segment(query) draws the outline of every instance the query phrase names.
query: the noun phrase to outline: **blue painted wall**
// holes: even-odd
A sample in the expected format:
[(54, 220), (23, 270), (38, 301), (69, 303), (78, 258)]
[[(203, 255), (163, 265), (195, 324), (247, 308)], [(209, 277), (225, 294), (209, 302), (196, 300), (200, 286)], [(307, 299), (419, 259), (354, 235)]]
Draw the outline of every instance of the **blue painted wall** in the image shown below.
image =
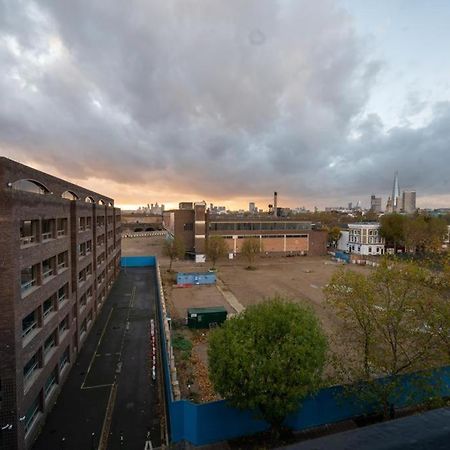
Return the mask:
[(177, 275), (177, 284), (184, 284), (205, 285), (216, 284), (216, 274), (213, 272), (205, 272), (199, 273), (201, 272), (190, 273), (179, 272)]
[(121, 257), (121, 267), (152, 267), (156, 265), (156, 257), (152, 256), (133, 256), (131, 257)]

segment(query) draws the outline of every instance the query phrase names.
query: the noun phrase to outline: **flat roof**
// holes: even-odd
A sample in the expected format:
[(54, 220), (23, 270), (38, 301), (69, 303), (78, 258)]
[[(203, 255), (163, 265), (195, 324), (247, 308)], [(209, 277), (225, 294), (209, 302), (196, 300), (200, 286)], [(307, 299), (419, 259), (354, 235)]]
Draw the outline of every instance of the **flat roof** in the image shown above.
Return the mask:
[(213, 307), (189, 308), (187, 309), (188, 313), (201, 314), (219, 312), (227, 312), (226, 308), (223, 306), (211, 306)]

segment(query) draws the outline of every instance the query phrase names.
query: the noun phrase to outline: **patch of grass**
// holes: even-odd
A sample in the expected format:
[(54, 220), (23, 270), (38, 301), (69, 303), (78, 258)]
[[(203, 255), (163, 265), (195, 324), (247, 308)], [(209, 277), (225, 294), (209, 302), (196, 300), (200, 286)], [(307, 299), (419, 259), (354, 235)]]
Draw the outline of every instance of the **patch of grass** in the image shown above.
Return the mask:
[(179, 350), (185, 352), (191, 352), (193, 345), (191, 341), (185, 337), (180, 333), (175, 333), (172, 337), (172, 345), (175, 350)]

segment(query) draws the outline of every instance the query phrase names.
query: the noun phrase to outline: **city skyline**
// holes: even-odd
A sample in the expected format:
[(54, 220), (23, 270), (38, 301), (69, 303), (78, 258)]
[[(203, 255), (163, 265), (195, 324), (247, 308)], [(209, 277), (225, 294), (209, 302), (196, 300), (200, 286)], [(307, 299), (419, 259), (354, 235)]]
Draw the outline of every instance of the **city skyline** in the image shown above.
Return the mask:
[(274, 189), (280, 192), (280, 206), (314, 208), (360, 202), (368, 208), (372, 192), (387, 201), (393, 170), (400, 169), (401, 189), (415, 188), (418, 192), (417, 207), (439, 208), (450, 205), (450, 177), (448, 170), (450, 139), (450, 63), (445, 59), (450, 5), (437, 1), (427, 4), (406, 1), (369, 3), (352, 0), (292, 1), (268, 1), (191, 3), (188, 8), (181, 2), (135, 2), (130, 8), (114, 2), (75, 2), (63, 6), (55, 2), (3, 2), (0, 8), (0, 60), (4, 69), (0, 81), (0, 154), (100, 192), (109, 191), (119, 206), (126, 208), (147, 204), (150, 198), (174, 207), (179, 201), (196, 199), (245, 210), (250, 200), (266, 209)]

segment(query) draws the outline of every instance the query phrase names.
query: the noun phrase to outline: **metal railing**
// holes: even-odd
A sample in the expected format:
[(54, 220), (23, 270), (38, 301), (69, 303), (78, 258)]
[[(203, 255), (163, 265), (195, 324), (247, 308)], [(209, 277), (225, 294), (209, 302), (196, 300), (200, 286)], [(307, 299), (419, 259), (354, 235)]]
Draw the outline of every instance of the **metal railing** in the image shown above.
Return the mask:
[(66, 230), (64, 229), (59, 229), (61, 230), (57, 230), (57, 236), (60, 237), (66, 235)]
[(22, 338), (24, 338), (30, 334), (33, 330), (37, 328), (37, 321), (35, 321), (24, 330), (22, 332)]
[(52, 232), (45, 232), (47, 233), (42, 233), (42, 239), (43, 241), (47, 240), (52, 239)]
[(36, 241), (36, 236), (22, 236), (20, 239), (20, 245), (23, 246), (35, 243)]
[(33, 279), (27, 282), (22, 284), (21, 287), (21, 291), (23, 292), (27, 290), (36, 285), (37, 281), (36, 279)]
[(52, 275), (53, 275), (54, 271), (53, 272), (53, 268), (50, 268), (44, 271), (43, 272), (43, 278), (47, 278)]
[(43, 316), (44, 318), (48, 317), (49, 313), (50, 315), (55, 309), (53, 304), (51, 307), (45, 310), (44, 309)]
[(64, 291), (64, 293), (58, 296), (58, 301), (60, 302), (64, 301), (67, 297), (66, 293)]

